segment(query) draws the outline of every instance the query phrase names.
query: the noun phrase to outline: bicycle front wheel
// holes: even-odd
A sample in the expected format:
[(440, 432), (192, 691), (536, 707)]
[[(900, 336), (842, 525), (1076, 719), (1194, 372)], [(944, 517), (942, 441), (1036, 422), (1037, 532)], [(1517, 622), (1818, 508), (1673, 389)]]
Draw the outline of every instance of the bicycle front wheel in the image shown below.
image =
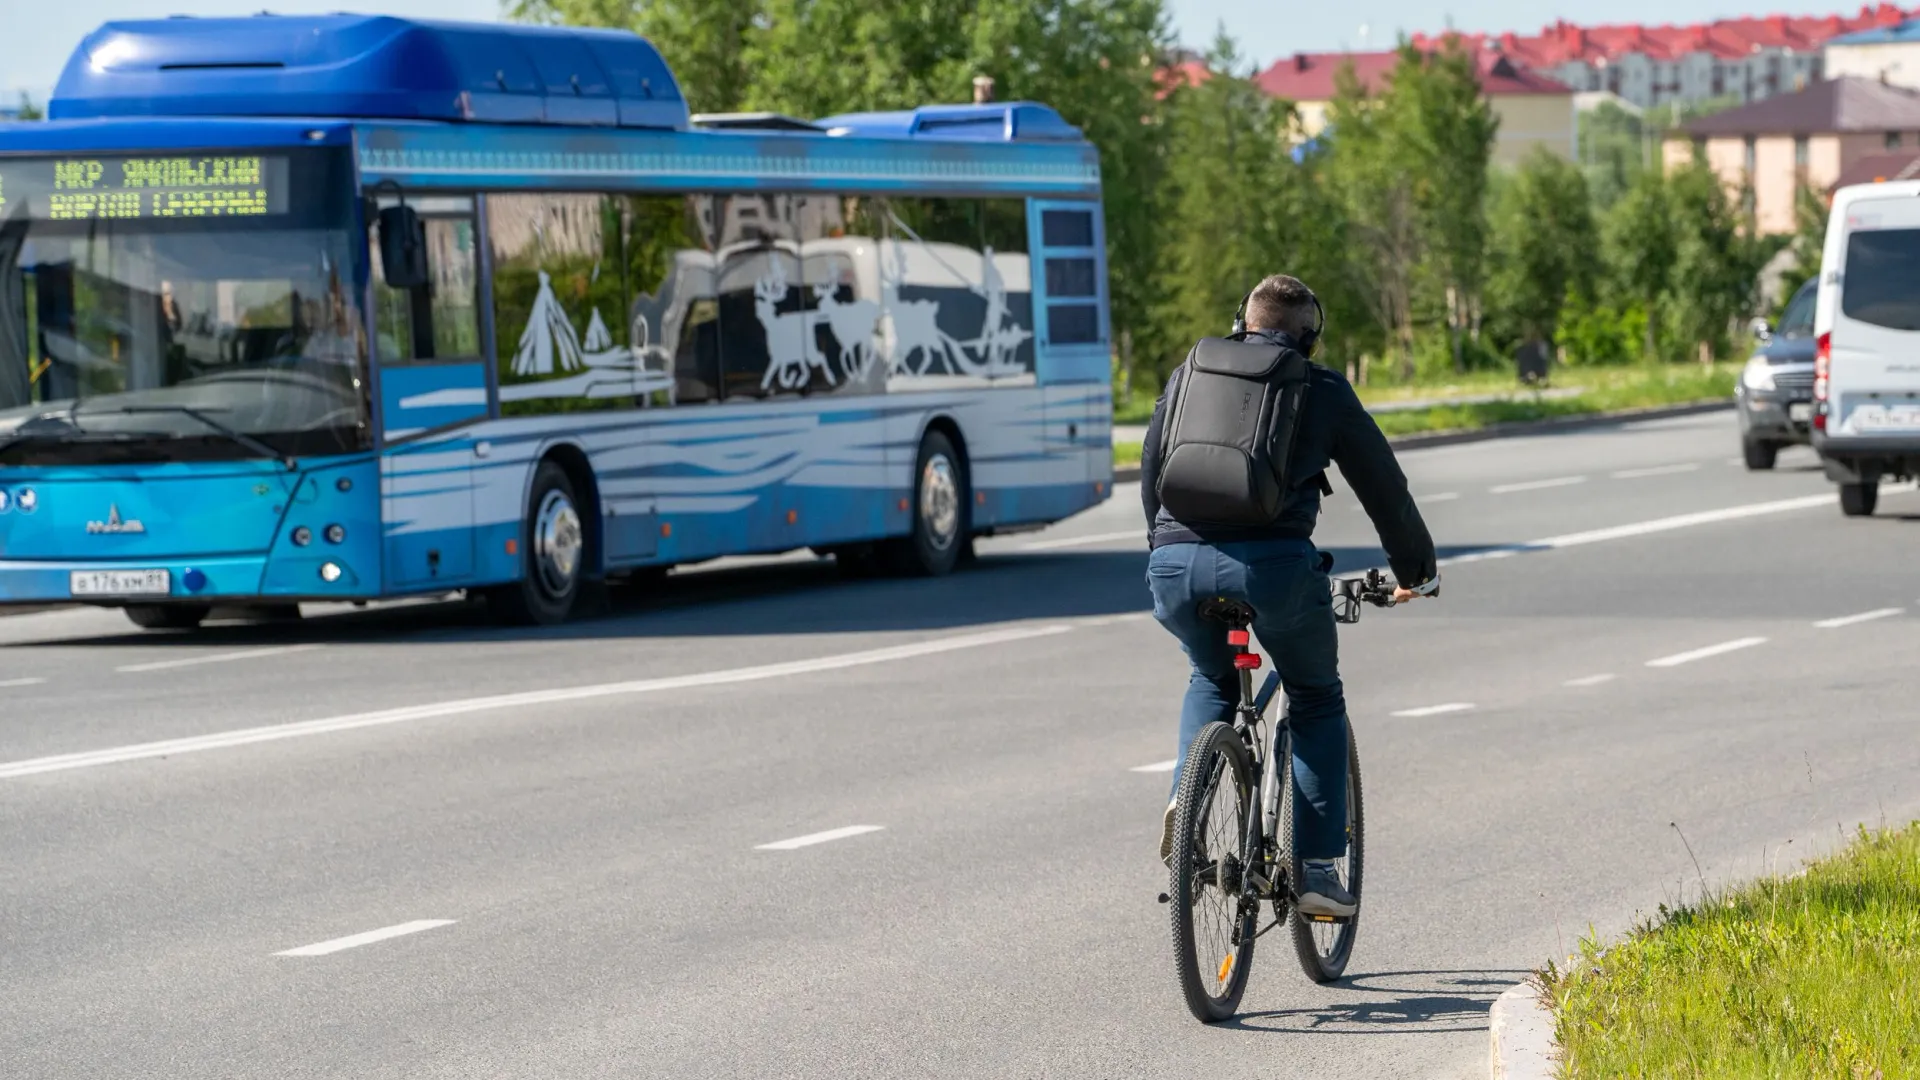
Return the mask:
[[(1342, 977), (1357, 938), (1358, 908), (1361, 899), (1364, 844), (1364, 821), (1362, 783), (1355, 738), (1349, 722), (1348, 741), (1347, 855), (1335, 862), (1337, 876), (1357, 902), (1354, 916), (1336, 923), (1293, 912), (1292, 931), (1298, 957), (1305, 973), (1316, 982), (1327, 983)], [(1288, 825), (1284, 833), (1292, 868), (1292, 884), (1297, 888), (1302, 876), (1293, 829), (1292, 801), (1294, 797), (1290, 752), (1283, 760), (1288, 780), (1283, 789)]]
[(1258, 906), (1243, 897), (1243, 877), (1253, 861), (1246, 849), (1253, 790), (1248, 748), (1230, 725), (1216, 722), (1205, 727), (1189, 748), (1176, 799), (1169, 891), (1173, 943), (1181, 988), (1191, 1013), (1202, 1022), (1217, 1022), (1232, 1017), (1244, 992), (1250, 968)]

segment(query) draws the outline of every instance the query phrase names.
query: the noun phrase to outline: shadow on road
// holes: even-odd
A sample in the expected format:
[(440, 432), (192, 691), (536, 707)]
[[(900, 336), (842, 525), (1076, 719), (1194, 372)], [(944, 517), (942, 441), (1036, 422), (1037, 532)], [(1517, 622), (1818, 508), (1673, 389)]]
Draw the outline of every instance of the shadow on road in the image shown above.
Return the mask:
[(1377, 1034), (1384, 1029), (1417, 1033), (1454, 1033), (1487, 1029), (1491, 1004), (1502, 992), (1529, 976), (1525, 971), (1488, 969), (1387, 972), (1357, 976), (1326, 988), (1343, 1000), (1313, 1007), (1243, 1013), (1222, 1026), (1246, 1030), (1290, 1033)]
[[(522, 640), (559, 641), (947, 630), (1022, 620), (1094, 617), (1150, 610), (1144, 578), (1145, 545), (1136, 550), (1005, 552), (982, 555), (973, 565), (943, 579), (847, 580), (830, 559), (788, 559), (682, 570), (646, 584), (608, 586), (599, 611), (558, 627), (510, 627), (493, 625), (483, 604), (465, 598), (375, 606), (360, 610), (327, 609), (306, 619), (271, 622), (213, 622), (196, 631), (171, 633), (138, 631), (22, 642), (11, 646), (269, 647), (286, 644)], [(1377, 548), (1334, 547), (1335, 575), (1381, 564), (1383, 557)], [(1477, 549), (1442, 549), (1443, 556)]]

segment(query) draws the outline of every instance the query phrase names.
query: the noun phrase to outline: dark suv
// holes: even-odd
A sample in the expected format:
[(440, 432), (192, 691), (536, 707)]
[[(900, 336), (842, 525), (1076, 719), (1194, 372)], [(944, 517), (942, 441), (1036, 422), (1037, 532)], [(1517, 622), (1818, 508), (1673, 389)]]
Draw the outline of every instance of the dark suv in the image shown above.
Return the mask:
[(1772, 469), (1781, 446), (1809, 443), (1813, 401), (1814, 368), (1816, 343), (1813, 331), (1817, 281), (1811, 279), (1798, 289), (1786, 307), (1778, 327), (1773, 329), (1757, 319), (1754, 328), (1761, 345), (1743, 369), (1736, 391), (1744, 460), (1750, 470)]

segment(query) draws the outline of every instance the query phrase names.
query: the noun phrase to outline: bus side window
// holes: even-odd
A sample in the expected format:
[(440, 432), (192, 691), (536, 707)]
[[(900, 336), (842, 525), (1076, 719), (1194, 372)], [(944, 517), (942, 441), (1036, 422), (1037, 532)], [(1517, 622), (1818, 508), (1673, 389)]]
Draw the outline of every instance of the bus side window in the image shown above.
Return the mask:
[[(376, 353), (384, 363), (477, 358), (479, 354), (477, 254), (470, 199), (417, 201), (423, 218), (428, 252), (429, 285), (421, 289), (403, 290), (390, 287), (384, 282), (379, 257), (371, 259), (375, 298)], [(378, 253), (377, 223), (370, 248)], [(466, 213), (456, 217), (445, 211), (457, 212), (464, 203)]]

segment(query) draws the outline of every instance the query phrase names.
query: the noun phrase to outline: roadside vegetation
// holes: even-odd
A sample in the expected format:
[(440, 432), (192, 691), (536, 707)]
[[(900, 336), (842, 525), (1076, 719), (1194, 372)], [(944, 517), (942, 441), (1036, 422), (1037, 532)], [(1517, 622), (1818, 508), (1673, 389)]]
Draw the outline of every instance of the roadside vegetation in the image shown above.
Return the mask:
[(1550, 970), (1542, 976), (1554, 1010), (1565, 1078), (1833, 1078), (1837, 1080), (1892, 1080), (1920, 1076), (1920, 821), (1903, 829), (1860, 834), (1848, 849), (1811, 865), (1802, 876), (1770, 878), (1661, 915), (1620, 942), (1602, 949), (1591, 940), (1582, 943), (1583, 962), (1567, 972)]

